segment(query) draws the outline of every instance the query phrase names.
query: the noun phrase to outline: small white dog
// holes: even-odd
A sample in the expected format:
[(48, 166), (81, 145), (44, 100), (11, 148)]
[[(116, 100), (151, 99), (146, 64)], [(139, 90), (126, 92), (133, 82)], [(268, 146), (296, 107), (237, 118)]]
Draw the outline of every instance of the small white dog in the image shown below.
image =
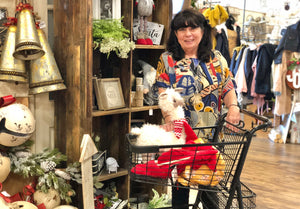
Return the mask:
[[(181, 144), (185, 144), (186, 140), (186, 135), (184, 130), (184, 126), (178, 127), (175, 122), (175, 130), (179, 130), (174, 132), (167, 132), (162, 128), (158, 125), (152, 124), (145, 124), (140, 128), (132, 128), (131, 131), (132, 134), (138, 135), (136, 145), (142, 146), (153, 145), (168, 145)], [(159, 107), (162, 111), (171, 116), (171, 122), (184, 120), (184, 112), (182, 107), (184, 103), (183, 99), (179, 93), (183, 89), (165, 89), (167, 90), (159, 95)]]

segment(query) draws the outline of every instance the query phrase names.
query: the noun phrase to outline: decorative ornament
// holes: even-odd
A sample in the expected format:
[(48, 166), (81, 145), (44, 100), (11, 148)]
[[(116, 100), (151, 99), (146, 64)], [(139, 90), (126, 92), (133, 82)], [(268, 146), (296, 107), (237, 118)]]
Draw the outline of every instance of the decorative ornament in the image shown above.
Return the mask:
[(48, 172), (54, 170), (56, 166), (56, 163), (52, 161), (44, 161), (42, 162), (41, 163), (41, 168), (46, 172)]
[(300, 57), (299, 59), (295, 58), (292, 58), (288, 63), (288, 69), (286, 75), (286, 82), (288, 86), (292, 89), (297, 90), (295, 89), (300, 89)]
[(0, 153), (0, 183), (4, 182), (9, 174), (10, 172), (10, 158), (3, 156)]
[(67, 205), (62, 205), (54, 208), (55, 209), (78, 209), (78, 208), (73, 206)]
[(146, 45), (153, 45), (153, 41), (149, 38), (147, 28), (147, 17), (151, 16), (152, 14), (153, 8), (155, 7), (154, 4), (153, 0), (136, 0), (137, 9), (138, 13), (140, 19), (139, 32), (137, 35), (137, 44)]
[(116, 160), (117, 159), (112, 158), (114, 157), (110, 157), (106, 159), (106, 163), (108, 172), (110, 173), (111, 172), (117, 172), (117, 169), (119, 166)]
[[(67, 157), (61, 153), (56, 149), (52, 150), (44, 149), (42, 153), (32, 154), (28, 154), (29, 147), (25, 147), (30, 144), (31, 140), (29, 140), (21, 146), (15, 147), (8, 147), (6, 150), (11, 160), (11, 168), (12, 172), (21, 176), (25, 178), (32, 177), (36, 177), (37, 180), (35, 189), (40, 190), (46, 193), (50, 188), (55, 188), (59, 194), (60, 198), (68, 204), (71, 202), (71, 198), (75, 193), (67, 179), (67, 174), (63, 175), (59, 175), (56, 171), (55, 166), (67, 160)], [(67, 167), (66, 170), (70, 175), (72, 180), (76, 179), (77, 177), (72, 174), (67, 170), (72, 170), (72, 168)], [(24, 157), (18, 158), (17, 155), (24, 155)]]
[(19, 201), (11, 203), (11, 206), (9, 206), (13, 208), (15, 207), (17, 209), (38, 209), (35, 205), (29, 202), (25, 201)]
[(55, 169), (55, 173), (58, 177), (59, 176), (64, 179), (68, 181), (71, 180), (71, 176), (67, 173), (61, 170), (57, 169)]
[(22, 104), (13, 104), (6, 106), (7, 107), (0, 108), (0, 144), (11, 147), (13, 146), (17, 146), (22, 144), (30, 138), (35, 130), (35, 120), (29, 108)]
[(59, 193), (54, 189), (49, 189), (47, 193), (43, 192), (44, 191), (38, 190), (36, 191), (33, 196), (35, 204), (37, 205), (44, 204), (46, 208), (47, 209), (52, 209), (60, 205), (61, 199)]
[(23, 201), (18, 201), (11, 203), (7, 203), (0, 195), (0, 208), (3, 209), (38, 209), (35, 205), (29, 202)]
[(0, 107), (8, 106), (9, 105), (15, 102), (17, 100), (11, 95), (6, 95), (8, 96), (4, 96), (0, 98)]

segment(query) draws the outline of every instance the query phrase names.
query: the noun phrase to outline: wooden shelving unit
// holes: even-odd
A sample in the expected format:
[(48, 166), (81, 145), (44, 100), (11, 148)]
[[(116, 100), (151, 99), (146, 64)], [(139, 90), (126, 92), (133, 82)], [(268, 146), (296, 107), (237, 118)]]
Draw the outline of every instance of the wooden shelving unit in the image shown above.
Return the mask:
[[(54, 10), (54, 54), (67, 87), (66, 91), (60, 92), (55, 95), (56, 125), (56, 137), (55, 145), (59, 150), (67, 155), (70, 162), (78, 161), (80, 154), (80, 146), (83, 134), (98, 135), (100, 139), (99, 149), (107, 151), (107, 157), (114, 157), (120, 166), (117, 173), (108, 174), (104, 173), (97, 178), (100, 182), (111, 181), (116, 181), (117, 189), (120, 198), (124, 199), (128, 199), (130, 195), (130, 180), (127, 168), (127, 158), (125, 136), (130, 131), (132, 119), (141, 119), (151, 123), (161, 123), (161, 114), (158, 106), (131, 107), (130, 95), (132, 90), (131, 78), (134, 73), (134, 59), (139, 58), (147, 62), (156, 68), (159, 56), (165, 49), (166, 39), (167, 41), (169, 23), (172, 16), (172, 0), (155, 0), (155, 9), (152, 16), (147, 20), (165, 25), (161, 45), (146, 46), (144, 45), (137, 45), (135, 50), (131, 52), (128, 59), (120, 59), (110, 56), (110, 60), (104, 59), (100, 52), (93, 50), (92, 31), (92, 0), (76, 1), (61, 0), (59, 1), (54, 1), (53, 12)], [(125, 108), (116, 109), (107, 111), (93, 110), (93, 89), (92, 78), (95, 74), (99, 74), (99, 69), (103, 78), (112, 77), (120, 78), (125, 104)], [(130, 29), (132, 39), (132, 30), (135, 7), (135, 0), (121, 0), (121, 10), (125, 27)]]

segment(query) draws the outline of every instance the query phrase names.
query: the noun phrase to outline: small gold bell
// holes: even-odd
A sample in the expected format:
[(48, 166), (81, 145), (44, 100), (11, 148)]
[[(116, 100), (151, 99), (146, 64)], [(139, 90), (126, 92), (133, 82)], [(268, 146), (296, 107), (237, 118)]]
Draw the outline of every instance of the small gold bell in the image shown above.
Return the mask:
[(18, 15), (17, 18), (18, 19), (17, 24), (16, 43), (15, 47), (15, 51), (13, 55), (15, 58), (23, 60), (31, 60), (39, 58), (45, 54), (46, 53), (42, 50), (40, 42), (37, 33), (37, 31), (35, 23), (32, 12), (28, 9), (22, 9)]

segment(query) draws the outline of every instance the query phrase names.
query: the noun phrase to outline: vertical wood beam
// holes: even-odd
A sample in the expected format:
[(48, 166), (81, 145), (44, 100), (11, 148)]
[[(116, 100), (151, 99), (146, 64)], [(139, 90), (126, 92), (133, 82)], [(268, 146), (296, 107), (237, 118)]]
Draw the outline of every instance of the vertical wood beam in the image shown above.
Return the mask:
[(84, 134), (91, 134), (92, 126), (92, 38), (92, 0), (55, 0), (53, 5), (54, 21), (54, 55), (68, 90), (58, 92), (55, 96), (56, 135), (55, 140), (55, 147), (58, 147), (60, 151), (66, 154), (69, 162), (78, 161), (80, 156), (80, 148), (81, 140)]

